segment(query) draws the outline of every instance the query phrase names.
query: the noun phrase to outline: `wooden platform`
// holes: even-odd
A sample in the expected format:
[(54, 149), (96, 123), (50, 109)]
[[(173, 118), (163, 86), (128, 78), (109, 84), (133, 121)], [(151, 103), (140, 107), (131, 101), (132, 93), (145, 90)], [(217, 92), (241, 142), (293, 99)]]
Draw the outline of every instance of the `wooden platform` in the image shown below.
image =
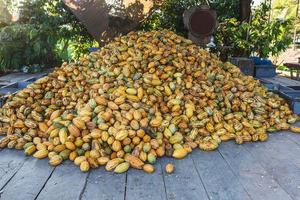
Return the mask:
[[(105, 171), (103, 167), (84, 174), (70, 162), (66, 162), (62, 165), (55, 168), (48, 165), (48, 159), (38, 160), (31, 157), (25, 157), (22, 152), (8, 149), (0, 150), (0, 200), (74, 200), (78, 199), (87, 200), (162, 200), (193, 200), (197, 199), (202, 200), (294, 200), (300, 199), (300, 135), (287, 132), (283, 132), (270, 135), (269, 141), (264, 143), (249, 143), (242, 145), (237, 145), (232, 142), (222, 143), (218, 151), (208, 152), (196, 150), (183, 160), (176, 160), (169, 158), (159, 159), (156, 165), (156, 172), (152, 174), (146, 174), (142, 171), (131, 169), (126, 174), (116, 174)], [(164, 167), (169, 161), (175, 165), (175, 172), (171, 175), (164, 173)]]
[(47, 74), (53, 70), (53, 68), (48, 68), (50, 69), (44, 69), (46, 70), (40, 73), (25, 73), (21, 72), (11, 73), (0, 77), (0, 87), (2, 87), (8, 85), (12, 83), (19, 82), (32, 78), (44, 76), (46, 74)]
[(267, 78), (259, 78), (262, 80), (273, 83), (282, 85), (283, 86), (289, 87), (290, 86), (300, 86), (300, 81), (295, 80), (288, 78), (280, 76), (275, 76), (277, 77)]

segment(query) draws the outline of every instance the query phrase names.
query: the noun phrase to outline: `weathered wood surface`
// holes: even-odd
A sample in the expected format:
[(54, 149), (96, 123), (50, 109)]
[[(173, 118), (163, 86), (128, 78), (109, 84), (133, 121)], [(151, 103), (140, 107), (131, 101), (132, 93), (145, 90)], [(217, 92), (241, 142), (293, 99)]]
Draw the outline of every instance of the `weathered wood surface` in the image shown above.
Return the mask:
[[(66, 162), (62, 165), (55, 168), (48, 165), (48, 159), (39, 160), (24, 156), (23, 152), (9, 149), (0, 150), (0, 200), (36, 199), (40, 200), (49, 199), (65, 200), (72, 199), (92, 200), (96, 199), (111, 200), (147, 200), (151, 199), (174, 200), (186, 199), (233, 200), (247, 199), (257, 200), (261, 199), (266, 200), (296, 200), (300, 199), (300, 135), (287, 132), (282, 132), (270, 135), (269, 141), (264, 143), (247, 143), (243, 145), (237, 145), (232, 142), (222, 143), (217, 151), (207, 152), (196, 150), (183, 160), (177, 160), (170, 158), (158, 159), (155, 174), (149, 174), (133, 169), (124, 174), (115, 174), (111, 172), (106, 172), (103, 167), (86, 173), (81, 173), (77, 166), (70, 162)], [(167, 174), (164, 170), (166, 163), (173, 163), (175, 167), (174, 174)]]
[(41, 200), (51, 200), (55, 199), (60, 200), (67, 200), (71, 199), (73, 200), (80, 199), (80, 197), (82, 193), (85, 186), (88, 173), (80, 173), (80, 172), (79, 168), (69, 161), (67, 161), (61, 165), (55, 168), (55, 169), (51, 176), (45, 185), (43, 189), (36, 199)]
[(101, 168), (96, 170), (92, 170), (90, 173), (89, 177), (87, 179), (87, 183), (83, 193), (81, 199), (86, 200), (100, 199), (103, 200), (124, 200), (125, 196), (126, 186), (126, 173), (122, 174), (115, 174), (111, 172), (107, 172), (103, 167)]
[(5, 150), (0, 151), (0, 190), (4, 189), (3, 188), (9, 181), (18, 171), (22, 166), (26, 159), (26, 158), (22, 152), (14, 150), (7, 149), (3, 149)]
[[(256, 157), (269, 174), (272, 174), (272, 177), (277, 181), (281, 188), (282, 188), (294, 199), (300, 199), (300, 167), (299, 169), (300, 157), (298, 156), (292, 155), (289, 153), (291, 148), (292, 149), (299, 147), (286, 139), (282, 136), (278, 135), (273, 135), (269, 138), (270, 142), (263, 143), (259, 145), (253, 143), (245, 145), (245, 147), (252, 155)], [(295, 161), (297, 164), (296, 166)]]
[(204, 200), (208, 199), (207, 193), (200, 176), (197, 171), (193, 161), (191, 155), (189, 155), (183, 160), (177, 160), (170, 158), (165, 158), (161, 160), (161, 163), (164, 168), (167, 163), (174, 163), (175, 169), (173, 174), (167, 174), (164, 169), (163, 173), (165, 184), (167, 199), (172, 200), (199, 199)]
[(25, 73), (21, 72), (11, 73), (0, 77), (0, 86), (4, 86), (12, 83), (17, 82), (23, 81), (31, 78), (44, 76), (46, 74), (53, 70), (53, 68), (50, 68), (40, 73), (33, 73), (35, 74), (29, 73)]
[(0, 199), (5, 199), (10, 200), (8, 199), (18, 200), (31, 199), (35, 199), (53, 171), (55, 169), (49, 165), (46, 159), (41, 160), (37, 160), (31, 157), (27, 159), (23, 165), (14, 176), (7, 184), (3, 189)]
[(126, 196), (125, 200), (126, 199), (128, 200), (145, 199), (166, 200), (166, 198), (165, 189), (162, 168), (160, 162), (159, 162), (155, 165), (156, 171), (152, 174), (147, 174), (140, 170), (129, 170), (127, 173)]
[(195, 166), (201, 177), (210, 199), (234, 200), (238, 200), (242, 199), (246, 200), (250, 199), (245, 189), (241, 184), (238, 178), (233, 172), (230, 167), (218, 151), (207, 152), (199, 151), (195, 151), (192, 155), (193, 161), (194, 159)]
[[(239, 179), (241, 183), (248, 192), (252, 199), (260, 200), (271, 199), (291, 199), (288, 193), (283, 189), (281, 187), (275, 179), (267, 171), (261, 164), (259, 159), (251, 154), (245, 149), (244, 145), (237, 145), (232, 142), (228, 142), (222, 144), (219, 149), (219, 150), (224, 158), (229, 164), (231, 168), (236, 175)], [(281, 175), (284, 176), (284, 174)]]
[(261, 78), (262, 80), (266, 80), (266, 81), (282, 85), (283, 86), (300, 86), (300, 81), (297, 81), (289, 78), (278, 76), (274, 76), (276, 77), (268, 78)]

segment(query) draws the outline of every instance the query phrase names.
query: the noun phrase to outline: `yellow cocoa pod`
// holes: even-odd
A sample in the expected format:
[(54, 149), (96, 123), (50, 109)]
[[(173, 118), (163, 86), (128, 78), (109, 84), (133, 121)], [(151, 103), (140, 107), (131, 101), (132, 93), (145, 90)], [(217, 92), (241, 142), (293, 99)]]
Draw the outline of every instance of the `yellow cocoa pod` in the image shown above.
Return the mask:
[(120, 141), (125, 139), (128, 135), (129, 134), (127, 130), (121, 130), (117, 132), (115, 138), (115, 139)]
[(124, 103), (125, 103), (125, 97), (123, 96), (121, 96), (117, 98), (113, 101), (118, 105), (118, 106)]
[(58, 145), (54, 147), (53, 151), (57, 152), (58, 153), (59, 153), (65, 150), (66, 148), (66, 146), (62, 144), (60, 145)]
[(169, 174), (173, 173), (174, 169), (174, 165), (170, 163), (168, 163), (165, 167), (165, 171)]
[(126, 93), (127, 93), (131, 95), (136, 95), (137, 94), (137, 90), (134, 88), (128, 88), (126, 89)]
[(55, 152), (49, 152), (48, 155), (49, 160), (50, 159), (54, 156), (58, 154)]
[(264, 133), (261, 133), (257, 136), (259, 136), (259, 140), (262, 141), (267, 141), (268, 137), (268, 134)]
[(109, 158), (107, 157), (101, 157), (97, 159), (97, 161), (100, 166), (105, 165), (106, 165), (109, 160)]
[(67, 141), (65, 144), (66, 148), (73, 151), (74, 149), (75, 151), (76, 147), (74, 143)]
[(216, 149), (217, 149), (218, 145), (218, 144), (217, 142), (209, 141), (203, 141), (199, 143), (199, 148), (204, 151), (212, 151)]
[(119, 108), (119, 106), (115, 103), (111, 101), (110, 102), (109, 101), (107, 105), (110, 109), (114, 110), (118, 110)]
[(98, 158), (101, 156), (99, 151), (94, 149), (90, 151), (90, 157), (93, 158), (97, 159)]
[(290, 126), (290, 131), (294, 132), (295, 133), (300, 133), (300, 127), (292, 126)]
[(75, 117), (72, 121), (75, 126), (80, 129), (85, 129), (86, 128), (85, 123), (86, 122), (78, 117), (76, 119)]
[(143, 88), (139, 87), (141, 88), (138, 88), (137, 93), (137, 97), (141, 100), (142, 99), (144, 95), (144, 91)]
[(82, 117), (87, 116), (91, 116), (92, 114), (92, 113), (89, 109), (85, 108), (82, 109), (78, 111), (78, 115)]
[(146, 164), (143, 166), (143, 170), (147, 173), (153, 173), (155, 170), (154, 166), (150, 164)]
[(38, 122), (39, 130), (43, 132), (47, 132), (48, 128), (47, 124), (43, 122), (40, 122), (39, 124)]
[(69, 156), (69, 160), (73, 161), (77, 158), (78, 154), (77, 151), (72, 151)]
[(150, 121), (150, 125), (153, 127), (159, 127), (162, 123), (162, 119), (155, 118)]
[(95, 168), (94, 169), (99, 167), (99, 165), (96, 159), (95, 158), (87, 157), (87, 160), (91, 168)]
[(172, 136), (171, 136), (169, 140), (170, 144), (180, 143), (183, 139), (183, 137), (181, 133), (178, 132), (176, 133)]
[(85, 156), (81, 156), (77, 157), (74, 161), (74, 164), (78, 166), (82, 163), (82, 162), (87, 160)]
[(67, 129), (65, 128), (61, 128), (59, 131), (59, 139), (61, 143), (61, 144), (65, 144), (67, 140)]
[(107, 101), (104, 97), (98, 96), (94, 98), (97, 104), (100, 105), (106, 106), (107, 105)]
[(164, 88), (165, 94), (168, 96), (172, 95), (172, 92), (169, 86), (165, 85)]
[(290, 129), (290, 125), (288, 123), (284, 122), (283, 123), (277, 124), (274, 126), (279, 130), (286, 130)]
[(13, 127), (14, 126), (16, 128), (24, 128), (25, 125), (23, 121), (19, 119), (14, 123)]
[(54, 156), (49, 160), (49, 164), (53, 166), (57, 166), (62, 163), (63, 159), (60, 155), (56, 155)]
[(54, 138), (58, 136), (59, 130), (60, 129), (55, 129), (51, 131), (49, 136), (50, 138)]
[(47, 146), (42, 143), (38, 143), (36, 146), (36, 148), (39, 152), (39, 150), (43, 150), (47, 149)]
[(128, 162), (124, 162), (120, 164), (114, 169), (115, 174), (116, 173), (123, 173), (127, 171), (129, 169), (130, 165)]
[(115, 158), (111, 160), (109, 160), (106, 164), (105, 168), (107, 171), (111, 171), (115, 169), (120, 163), (124, 162), (124, 159), (120, 158)]
[(131, 166), (132, 167), (138, 169), (142, 169), (142, 168), (144, 164), (144, 162), (137, 157), (134, 156), (129, 154), (126, 154), (125, 157), (125, 161), (129, 162)]
[(46, 158), (48, 155), (48, 150), (44, 149), (45, 150), (40, 150), (34, 153), (33, 156), (34, 157), (40, 159)]
[(80, 170), (83, 172), (88, 172), (90, 168), (90, 165), (88, 161), (84, 161), (80, 163)]
[[(80, 129), (75, 125), (74, 124), (70, 124), (68, 127), (69, 134), (74, 136), (75, 137), (80, 137), (81, 135)], [(85, 127), (85, 123), (84, 122), (80, 122), (78, 123), (83, 123)]]
[(115, 140), (112, 144), (112, 145), (111, 149), (116, 152), (119, 152), (117, 151), (121, 150), (122, 147), (120, 141)]
[(194, 108), (190, 106), (188, 106), (187, 105), (186, 110), (185, 112), (187, 113), (185, 113), (188, 118), (191, 118), (193, 116), (194, 112)]
[(24, 152), (26, 156), (27, 155), (31, 155), (36, 151), (36, 147), (34, 145), (30, 145), (32, 146), (27, 147)]
[(175, 158), (180, 159), (181, 159), (187, 156), (188, 152), (186, 149), (182, 148), (180, 149), (175, 149), (172, 156)]
[(32, 121), (34, 120), (26, 119), (24, 123), (25, 123), (25, 126), (29, 128), (33, 128), (33, 129), (37, 127), (37, 126), (36, 122)]
[(61, 115), (61, 111), (59, 110), (57, 110), (53, 112), (52, 113), (50, 117), (50, 119), (51, 121), (55, 119)]
[(211, 133), (213, 133), (215, 130), (213, 125), (211, 124), (213, 123), (208, 122), (206, 125), (207, 132), (208, 131)]
[(97, 139), (101, 138), (101, 133), (102, 131), (98, 129), (93, 129), (91, 133), (91, 137), (95, 139)]
[(138, 102), (140, 101), (140, 98), (138, 96), (132, 95), (126, 95), (126, 97), (129, 101)]

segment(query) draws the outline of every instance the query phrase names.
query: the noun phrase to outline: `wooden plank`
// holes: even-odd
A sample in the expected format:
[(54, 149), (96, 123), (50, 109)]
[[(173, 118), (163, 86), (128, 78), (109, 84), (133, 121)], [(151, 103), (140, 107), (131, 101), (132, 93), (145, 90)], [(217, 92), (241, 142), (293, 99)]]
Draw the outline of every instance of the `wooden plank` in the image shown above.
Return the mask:
[[(300, 135), (297, 135), (289, 132), (283, 131), (285, 132), (281, 132), (274, 134), (270, 134), (269, 139), (269, 143), (268, 141), (266, 149), (267, 148), (277, 153), (277, 158), (284, 159), (287, 161), (285, 162), (291, 162), (295, 164), (299, 169), (300, 167), (300, 158), (298, 155), (300, 152), (300, 146), (294, 141), (289, 138), (289, 136), (293, 135), (298, 136), (299, 140), (300, 139)], [(266, 145), (264, 144), (260, 145), (258, 142), (258, 145), (262, 146)]]
[(161, 166), (158, 162), (155, 166), (156, 171), (152, 174), (148, 174), (141, 170), (130, 169), (127, 173), (126, 195), (125, 199), (130, 200), (137, 200), (135, 199), (144, 200), (152, 199), (159, 200), (165, 200), (166, 198), (166, 194), (165, 189), (162, 168)]
[(285, 137), (292, 141), (299, 146), (300, 146), (300, 134), (289, 132), (285, 132), (284, 137)]
[(87, 179), (87, 183), (81, 199), (84, 200), (91, 200), (95, 199), (108, 200), (124, 200), (125, 198), (126, 184), (126, 173), (120, 174), (116, 174), (112, 172), (109, 172), (105, 171), (104, 167), (101, 167), (101, 168), (94, 170), (91, 171), (89, 176)]
[(26, 159), (25, 155), (20, 151), (9, 149), (2, 149), (4, 150), (0, 151), (0, 190), (4, 189), (3, 188), (7, 183), (17, 172), (22, 166)]
[[(293, 133), (289, 131), (288, 132), (286, 131), (282, 132), (286, 134), (283, 135), (288, 138), (300, 146), (300, 134), (298, 133)], [(292, 125), (300, 127), (300, 121), (299, 121), (294, 124)]]
[(290, 200), (291, 198), (281, 187), (275, 180), (262, 166), (259, 162), (257, 157), (253, 157), (244, 147), (244, 145), (237, 145), (232, 142), (225, 142), (220, 145), (219, 150), (221, 154), (227, 162), (233, 171), (238, 177), (240, 181), (243, 185), (252, 199), (259, 200), (259, 199), (263, 200), (268, 199), (281, 199)]
[(40, 73), (33, 73), (35, 74), (29, 73), (25, 73), (21, 72), (11, 73), (0, 77), (0, 82), (9, 83), (22, 81), (37, 77), (38, 78), (45, 76), (48, 73), (52, 71), (53, 71), (54, 68), (46, 68), (48, 69), (44, 69), (44, 71)]
[(280, 143), (280, 138), (271, 137), (270, 141), (263, 143), (254, 143), (245, 145), (245, 147), (251, 154), (255, 156), (266, 170), (280, 185), (293, 199), (300, 199), (300, 168), (293, 163), (296, 158), (299, 165), (299, 155), (298, 157), (300, 151), (294, 152), (294, 154), (287, 153), (292, 146), (286, 146), (290, 143), (284, 143), (283, 139)]
[(33, 199), (37, 196), (54, 169), (48, 163), (48, 159), (39, 160), (29, 157), (24, 164), (10, 181), (4, 188), (1, 195), (1, 199), (11, 199), (16, 200)]
[(204, 152), (199, 150), (195, 150), (191, 156), (194, 161), (196, 168), (202, 179), (210, 199), (235, 200), (239, 200), (241, 199), (246, 200), (250, 199), (250, 198), (238, 179), (231, 170), (231, 169), (223, 158), (218, 151)]
[(277, 77), (267, 78), (262, 78), (260, 79), (264, 80), (274, 83), (280, 84), (284, 86), (300, 86), (300, 82), (289, 78), (282, 77), (276, 76)]
[(88, 177), (88, 173), (82, 173), (77, 166), (75, 166), (72, 162), (68, 161), (66, 161), (61, 165), (55, 168), (55, 169), (50, 178), (47, 182), (43, 189), (38, 196), (37, 199), (46, 200), (51, 200), (55, 199), (60, 200), (71, 200), (80, 199), (81, 194), (85, 186), (87, 177)]
[[(190, 154), (183, 160), (178, 160), (170, 158), (164, 158), (159, 161), (162, 163), (167, 198), (167, 199), (172, 200), (177, 199), (175, 200), (198, 199), (204, 200), (209, 199), (205, 188), (200, 177), (197, 172)], [(171, 163), (174, 164), (174, 172), (171, 174), (167, 174), (164, 169), (167, 163)]]

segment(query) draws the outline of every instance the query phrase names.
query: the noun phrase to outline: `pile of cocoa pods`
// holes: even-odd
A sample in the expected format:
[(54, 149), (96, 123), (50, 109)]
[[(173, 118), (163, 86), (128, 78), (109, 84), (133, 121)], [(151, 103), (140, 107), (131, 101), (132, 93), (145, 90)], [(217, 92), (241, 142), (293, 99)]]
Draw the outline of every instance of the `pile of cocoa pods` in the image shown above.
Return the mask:
[[(0, 133), (3, 137), (0, 141), (0, 148), (12, 148), (24, 150), (25, 154), (41, 159), (48, 158), (51, 165), (56, 166), (68, 159), (74, 162), (83, 171), (104, 166), (106, 170), (121, 173), (125, 172), (131, 167), (151, 173), (155, 170), (153, 165), (158, 157), (171, 156), (181, 160), (196, 148), (206, 151), (216, 150), (222, 141), (234, 140), (238, 144), (254, 141), (267, 141), (269, 132), (289, 129), (295, 132), (300, 132), (299, 128), (291, 125), (298, 120), (298, 116), (293, 114), (285, 100), (268, 90), (252, 77), (243, 75), (238, 68), (230, 63), (223, 63), (214, 55), (194, 45), (191, 41), (166, 30), (146, 32), (132, 32), (125, 36), (118, 37), (98, 51), (82, 57), (74, 63), (64, 63), (47, 76), (40, 79), (13, 95), (9, 95), (7, 101), (0, 110)], [(169, 172), (174, 170), (169, 165)]]

